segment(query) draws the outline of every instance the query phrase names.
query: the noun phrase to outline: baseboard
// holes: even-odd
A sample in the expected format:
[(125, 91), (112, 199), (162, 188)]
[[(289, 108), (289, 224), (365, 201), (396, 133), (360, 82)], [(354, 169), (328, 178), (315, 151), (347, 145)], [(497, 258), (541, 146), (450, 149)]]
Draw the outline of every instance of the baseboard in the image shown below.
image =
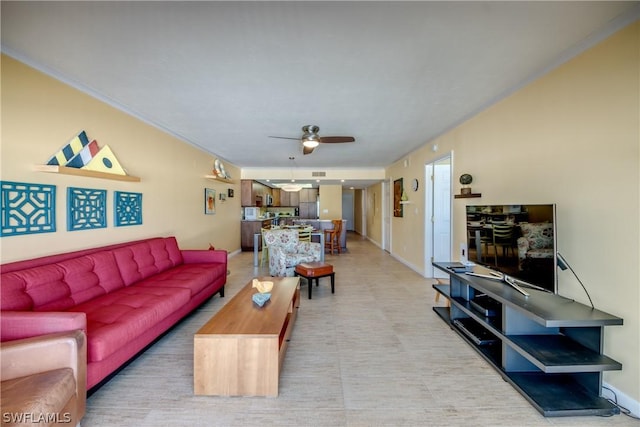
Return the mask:
[(611, 400), (618, 404), (621, 407), (626, 409), (630, 411), (632, 415), (636, 417), (640, 417), (640, 403), (608, 383), (603, 382), (602, 396)]
[(371, 239), (369, 236), (365, 236), (367, 240), (376, 246), (381, 249), (383, 249), (381, 244), (380, 243), (376, 241)]
[(392, 253), (390, 255), (395, 259), (414, 271), (423, 277), (426, 277), (424, 271), (421, 270), (418, 266), (414, 265), (406, 260)]
[(228, 253), (228, 258), (232, 257), (236, 255), (237, 255), (242, 252), (241, 249), (237, 249), (236, 251)]

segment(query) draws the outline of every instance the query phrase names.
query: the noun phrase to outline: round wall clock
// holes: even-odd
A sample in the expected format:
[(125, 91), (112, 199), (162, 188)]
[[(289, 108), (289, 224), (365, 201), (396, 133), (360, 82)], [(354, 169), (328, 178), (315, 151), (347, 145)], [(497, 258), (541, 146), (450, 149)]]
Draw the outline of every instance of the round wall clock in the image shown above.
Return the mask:
[(417, 179), (413, 179), (411, 184), (411, 188), (412, 188), (414, 192), (418, 190), (419, 186), (419, 181)]

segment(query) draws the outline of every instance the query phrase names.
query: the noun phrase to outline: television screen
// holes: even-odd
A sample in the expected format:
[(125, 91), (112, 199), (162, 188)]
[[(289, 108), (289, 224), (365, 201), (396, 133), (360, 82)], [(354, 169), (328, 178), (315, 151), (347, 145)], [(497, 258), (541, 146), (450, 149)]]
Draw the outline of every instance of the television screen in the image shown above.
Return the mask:
[(536, 286), (555, 293), (557, 289), (556, 268), (557, 264), (556, 253), (556, 220), (554, 204), (524, 204), (520, 205), (470, 205), (466, 207), (468, 248), (467, 257), (470, 261), (501, 272), (523, 282)]

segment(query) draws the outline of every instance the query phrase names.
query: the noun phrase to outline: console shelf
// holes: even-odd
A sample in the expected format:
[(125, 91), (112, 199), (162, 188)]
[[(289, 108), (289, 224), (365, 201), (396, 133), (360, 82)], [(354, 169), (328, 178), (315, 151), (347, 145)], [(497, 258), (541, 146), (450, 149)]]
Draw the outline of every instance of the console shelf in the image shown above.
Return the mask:
[[(601, 396), (603, 371), (623, 369), (620, 363), (602, 354), (604, 326), (622, 325), (622, 319), (557, 295), (532, 289), (526, 297), (502, 282), (453, 272), (449, 268), (453, 263), (434, 263), (435, 267), (450, 275), (450, 286), (434, 285), (434, 289), (450, 301), (450, 307), (433, 307), (436, 314), (446, 322), (538, 410), (545, 416), (612, 415), (621, 413), (619, 408)], [(491, 304), (491, 310), (486, 310), (479, 302)]]

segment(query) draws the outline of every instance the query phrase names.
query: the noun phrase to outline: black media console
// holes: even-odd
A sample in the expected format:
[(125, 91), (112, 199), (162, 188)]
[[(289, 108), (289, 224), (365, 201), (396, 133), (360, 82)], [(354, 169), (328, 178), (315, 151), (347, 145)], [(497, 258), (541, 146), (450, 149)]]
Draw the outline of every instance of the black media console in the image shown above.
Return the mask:
[(527, 297), (512, 287), (499, 281), (452, 271), (451, 266), (458, 264), (437, 262), (434, 266), (450, 275), (450, 285), (433, 285), (435, 290), (450, 300), (450, 307), (434, 307), (434, 311), (458, 333), (538, 410), (545, 416), (610, 415), (619, 414), (619, 408), (601, 396), (603, 370), (622, 370), (621, 364), (603, 354), (603, 327), (611, 325), (622, 325), (623, 320), (617, 317), (555, 294), (527, 288)]

